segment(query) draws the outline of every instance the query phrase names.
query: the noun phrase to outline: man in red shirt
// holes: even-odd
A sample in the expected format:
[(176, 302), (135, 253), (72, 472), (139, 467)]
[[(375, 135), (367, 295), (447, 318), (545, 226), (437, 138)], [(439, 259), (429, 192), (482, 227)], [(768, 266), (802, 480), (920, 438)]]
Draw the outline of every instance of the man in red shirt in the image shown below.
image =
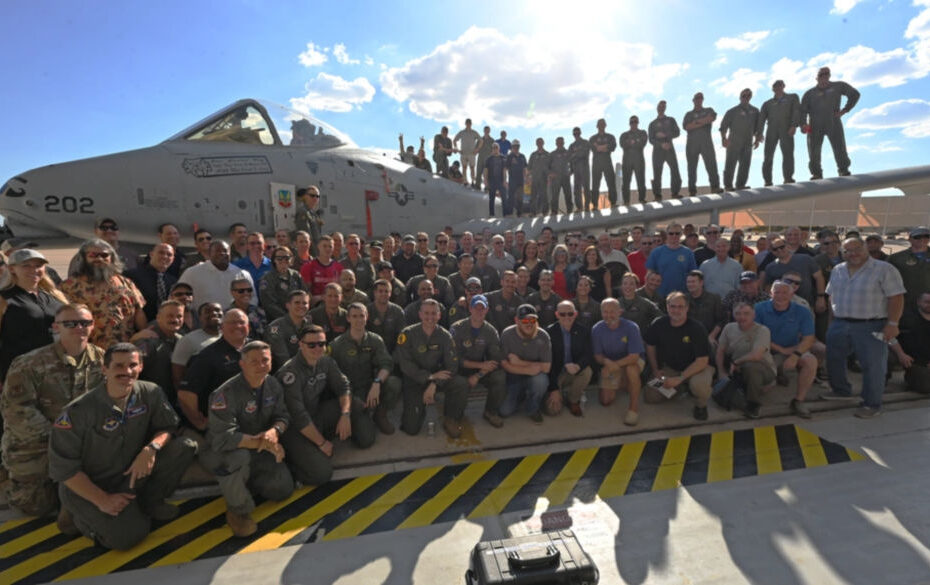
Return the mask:
[(328, 283), (339, 283), (339, 276), (344, 267), (332, 258), (333, 250), (333, 239), (329, 236), (322, 236), (318, 242), (318, 256), (301, 267), (300, 273), (311, 295), (311, 306), (315, 305), (323, 300), (324, 289)]

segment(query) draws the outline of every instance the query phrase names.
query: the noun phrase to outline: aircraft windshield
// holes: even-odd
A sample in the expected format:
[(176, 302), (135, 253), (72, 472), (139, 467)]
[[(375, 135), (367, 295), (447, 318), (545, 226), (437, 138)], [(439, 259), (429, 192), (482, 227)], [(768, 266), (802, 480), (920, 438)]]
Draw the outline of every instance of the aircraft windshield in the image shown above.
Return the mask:
[(323, 149), (345, 145), (354, 146), (353, 142), (348, 137), (329, 125), (307, 114), (286, 108), (272, 102), (248, 100), (218, 116), (209, 119), (173, 138), (182, 137), (187, 140), (210, 142), (234, 142), (246, 144), (295, 146), (313, 149)]

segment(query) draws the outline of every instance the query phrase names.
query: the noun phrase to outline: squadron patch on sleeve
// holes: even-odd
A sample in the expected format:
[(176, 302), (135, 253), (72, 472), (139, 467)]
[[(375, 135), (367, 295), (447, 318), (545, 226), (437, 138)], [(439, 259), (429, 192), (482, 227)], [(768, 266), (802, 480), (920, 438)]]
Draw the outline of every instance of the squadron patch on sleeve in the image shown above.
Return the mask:
[(213, 397), (210, 405), (210, 409), (214, 411), (225, 410), (227, 407), (227, 403), (224, 392), (217, 392)]
[(54, 423), (54, 427), (60, 429), (65, 430), (69, 430), (73, 428), (71, 420), (67, 409), (58, 416)]
[(397, 345), (402, 345), (406, 343), (407, 339), (407, 337), (405, 333), (400, 333), (397, 338)]
[(287, 372), (283, 375), (282, 380), (282, 382), (287, 385), (293, 384), (296, 378), (295, 374), (292, 372)]

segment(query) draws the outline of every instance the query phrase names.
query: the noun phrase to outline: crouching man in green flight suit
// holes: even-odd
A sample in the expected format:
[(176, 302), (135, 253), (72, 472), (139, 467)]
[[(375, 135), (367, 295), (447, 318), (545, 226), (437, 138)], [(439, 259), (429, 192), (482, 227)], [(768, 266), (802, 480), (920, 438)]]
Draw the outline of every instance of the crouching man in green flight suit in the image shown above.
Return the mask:
[(77, 530), (103, 547), (120, 550), (130, 549), (143, 540), (150, 531), (151, 519), (168, 520), (178, 516), (178, 509), (164, 501), (172, 492), (196, 453), (196, 443), (186, 438), (171, 439), (180, 420), (158, 385), (137, 380), (143, 367), (139, 349), (130, 343), (116, 343), (104, 353), (102, 370), (106, 381), (65, 406), (53, 425), (50, 441), (49, 472), (52, 480), (59, 483), (59, 495), (63, 508), (71, 513)]
[(279, 501), (288, 498), (294, 490), (293, 478), (284, 462), (285, 451), (279, 440), (288, 428), (290, 419), (284, 398), (284, 392), (277, 379), (269, 375), (272, 367), (271, 351), (269, 345), (260, 341), (252, 341), (243, 346), (239, 363), (241, 372), (228, 380), (211, 393), (209, 400), (208, 426), (206, 435), (207, 447), (200, 455), (200, 464), (215, 474), (227, 505), (226, 519), (234, 535), (238, 537), (250, 536), (258, 529), (250, 514), (256, 506), (252, 494), (256, 493), (265, 499)]

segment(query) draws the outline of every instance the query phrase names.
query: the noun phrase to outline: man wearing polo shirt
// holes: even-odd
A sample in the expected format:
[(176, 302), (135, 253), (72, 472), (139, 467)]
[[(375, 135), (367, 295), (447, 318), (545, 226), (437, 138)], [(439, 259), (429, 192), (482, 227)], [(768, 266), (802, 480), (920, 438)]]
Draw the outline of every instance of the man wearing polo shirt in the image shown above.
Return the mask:
[(772, 299), (758, 303), (755, 307), (755, 321), (767, 327), (771, 334), (771, 352), (778, 374), (782, 377), (790, 371), (797, 371), (797, 384), (796, 397), (790, 401), (791, 412), (803, 418), (810, 418), (811, 414), (804, 401), (816, 375), (818, 364), (816, 357), (809, 351), (815, 342), (815, 330), (813, 317), (810, 310), (792, 301), (793, 287), (790, 283), (779, 280), (772, 284)]
[(545, 393), (549, 386), (549, 373), (551, 369), (552, 351), (549, 335), (539, 327), (535, 308), (528, 304), (522, 304), (517, 309), (513, 325), (504, 329), (501, 335), (501, 345), (504, 358), (501, 364), (507, 375), (507, 395), (500, 409), (501, 416), (508, 417), (515, 413), (520, 403), (525, 401), (525, 410), (533, 422), (541, 424), (543, 420), (540, 410)]
[(682, 227), (677, 223), (668, 224), (666, 243), (655, 248), (647, 259), (646, 267), (648, 271), (660, 274), (663, 279), (658, 292), (661, 298), (665, 298), (670, 293), (674, 291), (686, 291), (686, 275), (697, 267), (693, 251), (681, 245)]
[(641, 387), (640, 375), (644, 365), (642, 355), (646, 352), (638, 326), (631, 321), (621, 318), (622, 309), (618, 299), (608, 298), (601, 301), (601, 313), (604, 319), (596, 324), (591, 333), (594, 358), (601, 368), (599, 401), (605, 406), (612, 404), (618, 390), (627, 389), (630, 395), (630, 406), (624, 418), (624, 425), (635, 426), (640, 418), (638, 412)]
[(846, 360), (851, 353), (855, 354), (862, 368), (861, 406), (854, 414), (860, 418), (871, 418), (880, 414), (887, 370), (888, 342), (899, 334), (898, 322), (903, 312), (905, 289), (899, 272), (891, 264), (870, 258), (863, 241), (857, 238), (847, 238), (842, 245), (845, 261), (833, 270), (826, 292), (829, 296), (834, 318), (827, 332), (827, 367), (832, 391), (821, 396), (826, 399), (845, 400), (852, 398), (852, 389), (847, 377)]

